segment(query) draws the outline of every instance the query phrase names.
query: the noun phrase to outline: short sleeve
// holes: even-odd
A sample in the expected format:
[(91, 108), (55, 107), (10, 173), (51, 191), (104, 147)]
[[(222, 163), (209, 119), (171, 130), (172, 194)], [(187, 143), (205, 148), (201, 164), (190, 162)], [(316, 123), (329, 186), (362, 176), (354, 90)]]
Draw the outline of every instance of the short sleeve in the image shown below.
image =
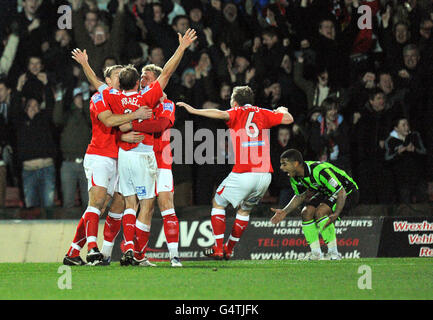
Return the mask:
[(143, 97), (144, 101), (142, 102), (144, 103), (153, 109), (154, 108), (158, 105), (160, 100), (163, 95), (163, 92), (160, 85), (158, 81), (155, 81), (140, 91), (140, 93)]
[(157, 115), (159, 119), (160, 118), (168, 118), (173, 126), (175, 119), (175, 105), (173, 101), (168, 100), (164, 100), (164, 102), (159, 105), (160, 110)]
[(98, 115), (103, 112), (109, 110), (111, 111), (109, 107), (105, 103), (101, 94), (99, 93), (97, 93), (93, 95), (91, 99), (94, 106), (95, 114)]
[(230, 109), (226, 111), (229, 115), (229, 120), (226, 121), (226, 124), (230, 129), (236, 121), (237, 114), (237, 110), (233, 108)]
[(266, 120), (266, 128), (270, 128), (281, 124), (284, 114), (280, 113), (276, 113), (270, 110), (266, 109), (261, 109), (261, 112), (263, 112)]

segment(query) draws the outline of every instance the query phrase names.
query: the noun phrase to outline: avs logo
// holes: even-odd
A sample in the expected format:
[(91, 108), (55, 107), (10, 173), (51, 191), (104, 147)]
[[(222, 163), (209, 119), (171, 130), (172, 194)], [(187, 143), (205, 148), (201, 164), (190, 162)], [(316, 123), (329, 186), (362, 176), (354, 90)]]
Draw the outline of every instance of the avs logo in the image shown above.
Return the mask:
[(174, 104), (172, 103), (163, 103), (163, 111), (166, 111), (173, 112), (173, 110)]
[(136, 189), (137, 196), (146, 196), (147, 193), (146, 190), (145, 186), (137, 186)]

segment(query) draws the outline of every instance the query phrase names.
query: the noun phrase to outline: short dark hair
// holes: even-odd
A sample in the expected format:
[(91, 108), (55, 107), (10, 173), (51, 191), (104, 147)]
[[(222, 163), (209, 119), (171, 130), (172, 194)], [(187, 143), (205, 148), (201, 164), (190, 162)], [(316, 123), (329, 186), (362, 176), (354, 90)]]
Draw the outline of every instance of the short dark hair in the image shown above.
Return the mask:
[(408, 120), (408, 118), (403, 114), (398, 114), (394, 116), (392, 120), (392, 128), (397, 127), (399, 125), (400, 121), (406, 119), (404, 120)]
[(385, 94), (382, 89), (381, 89), (377, 87), (374, 88), (369, 90), (368, 93), (368, 97), (369, 101), (374, 100), (374, 98), (377, 96), (375, 95), (381, 94), (385, 95)]
[(233, 89), (232, 98), (235, 101), (241, 106), (243, 106), (247, 104), (251, 104), (251, 106), (254, 102), (254, 93), (252, 89), (248, 86), (238, 86)]
[(322, 108), (324, 112), (326, 112), (333, 109), (337, 109), (338, 111), (339, 107), (338, 102), (335, 98), (331, 97), (328, 97), (322, 102), (321, 107)]
[(179, 20), (184, 19), (188, 20), (188, 23), (190, 23), (190, 18), (186, 15), (184, 15), (180, 14), (182, 15), (178, 15), (173, 19), (172, 24), (172, 26), (176, 26)]
[(281, 160), (285, 159), (286, 160), (290, 162), (295, 162), (295, 161), (301, 164), (304, 163), (304, 160), (301, 152), (295, 149), (288, 149), (281, 154), (280, 159)]
[(121, 90), (129, 90), (133, 89), (136, 85), (140, 78), (140, 76), (136, 68), (132, 65), (128, 65), (121, 70), (119, 74), (119, 86)]
[(104, 71), (104, 78), (110, 78), (112, 74), (113, 71), (119, 69), (123, 68), (125, 66), (121, 65), (114, 65), (112, 66), (106, 67)]

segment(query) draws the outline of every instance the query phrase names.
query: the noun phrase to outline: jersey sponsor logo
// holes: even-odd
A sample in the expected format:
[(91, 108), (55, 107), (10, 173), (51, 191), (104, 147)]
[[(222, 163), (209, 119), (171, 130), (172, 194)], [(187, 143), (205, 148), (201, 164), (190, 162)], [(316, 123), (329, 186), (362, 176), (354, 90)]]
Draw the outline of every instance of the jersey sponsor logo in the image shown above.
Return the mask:
[(265, 145), (265, 141), (247, 141), (242, 143), (242, 147), (250, 147), (263, 146)]
[(166, 111), (173, 112), (173, 105), (174, 107), (173, 103), (163, 103), (163, 111)]
[(96, 103), (100, 101), (102, 101), (102, 95), (98, 93), (94, 95), (92, 99), (94, 103)]
[(335, 188), (339, 185), (338, 184), (332, 177), (328, 182), (329, 182), (329, 184)]
[(136, 189), (137, 196), (146, 196), (147, 193), (146, 190), (145, 186), (137, 186)]
[(111, 90), (110, 88), (109, 94), (119, 94), (119, 91), (116, 89), (112, 88)]

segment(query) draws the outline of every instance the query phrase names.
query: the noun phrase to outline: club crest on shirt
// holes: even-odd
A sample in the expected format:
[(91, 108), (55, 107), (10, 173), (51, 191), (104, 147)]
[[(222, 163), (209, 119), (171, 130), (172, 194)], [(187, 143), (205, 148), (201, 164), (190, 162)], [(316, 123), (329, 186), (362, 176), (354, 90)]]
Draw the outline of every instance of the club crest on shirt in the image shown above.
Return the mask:
[(173, 103), (163, 103), (163, 111), (166, 111), (173, 112)]

